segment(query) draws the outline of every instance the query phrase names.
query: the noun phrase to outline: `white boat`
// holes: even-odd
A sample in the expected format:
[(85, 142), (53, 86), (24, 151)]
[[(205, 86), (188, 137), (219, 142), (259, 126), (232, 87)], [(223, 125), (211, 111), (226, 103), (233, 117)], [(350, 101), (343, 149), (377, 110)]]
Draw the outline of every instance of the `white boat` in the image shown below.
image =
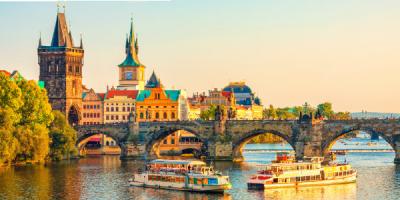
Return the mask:
[(129, 180), (129, 184), (132, 186), (146, 187), (166, 189), (190, 191), (207, 192), (217, 192), (222, 193), (226, 190), (230, 190), (231, 186), (229, 181), (229, 177), (214, 171), (212, 167), (208, 167), (204, 162), (196, 160), (168, 160), (158, 159), (150, 162), (147, 166), (147, 170), (142, 173), (138, 173), (134, 174), (134, 178)]
[(311, 157), (309, 158), (304, 158), (303, 162), (284, 163), (278, 162), (268, 165), (265, 170), (258, 171), (258, 173), (252, 176), (248, 182), (248, 189), (267, 189), (289, 187), (312, 186), (351, 183), (356, 182), (356, 178), (357, 172), (348, 164), (331, 164), (324, 166), (320, 165), (324, 158), (320, 157)]

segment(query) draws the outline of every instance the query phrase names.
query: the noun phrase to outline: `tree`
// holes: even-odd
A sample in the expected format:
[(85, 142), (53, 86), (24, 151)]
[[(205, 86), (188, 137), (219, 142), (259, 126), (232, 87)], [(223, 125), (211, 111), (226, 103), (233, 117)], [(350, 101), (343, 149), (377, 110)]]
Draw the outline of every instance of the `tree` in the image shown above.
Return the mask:
[(49, 151), (49, 132), (48, 127), (53, 119), (50, 105), (45, 90), (40, 88), (34, 81), (28, 81), (24, 79), (12, 80), (3, 73), (0, 73), (0, 160), (0, 164), (9, 163), (16, 161), (25, 161), (40, 162), (45, 160)]
[(217, 107), (216, 105), (210, 105), (210, 106), (207, 110), (201, 111), (200, 116), (201, 119), (206, 120), (213, 120), (215, 119), (215, 115)]
[(319, 104), (317, 107), (319, 110), (322, 116), (328, 119), (331, 119), (333, 117), (334, 113), (334, 111), (332, 109), (332, 103), (328, 102), (324, 102), (326, 103)]
[(276, 110), (277, 116), (279, 119), (283, 120), (292, 119), (296, 119), (296, 115), (294, 113), (290, 112), (290, 108), (286, 107), (284, 108), (279, 108)]
[(263, 113), (264, 117), (264, 118), (269, 119), (274, 119), (278, 118), (278, 116), (276, 110), (273, 106), (274, 105), (269, 105), (269, 108), (268, 109), (264, 109)]
[(351, 118), (351, 116), (349, 112), (337, 112), (339, 113), (335, 113), (333, 116), (333, 119), (338, 120), (350, 120)]
[(73, 155), (77, 154), (77, 149), (76, 151), (75, 143), (77, 139), (77, 135), (75, 130), (68, 124), (64, 114), (59, 111), (53, 111), (54, 119), (50, 126), (50, 133), (49, 133), (51, 141), (50, 142), (50, 155), (51, 159), (55, 160), (59, 160), (67, 158), (68, 159)]

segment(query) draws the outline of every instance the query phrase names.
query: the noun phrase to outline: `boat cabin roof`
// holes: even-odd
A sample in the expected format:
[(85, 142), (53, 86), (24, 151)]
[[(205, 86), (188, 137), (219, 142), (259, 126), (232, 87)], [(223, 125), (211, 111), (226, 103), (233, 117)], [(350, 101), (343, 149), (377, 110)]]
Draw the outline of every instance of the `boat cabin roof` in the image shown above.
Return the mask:
[(207, 164), (201, 161), (195, 160), (169, 160), (161, 159), (157, 159), (152, 161), (151, 160), (150, 164), (174, 164), (191, 165), (205, 165)]

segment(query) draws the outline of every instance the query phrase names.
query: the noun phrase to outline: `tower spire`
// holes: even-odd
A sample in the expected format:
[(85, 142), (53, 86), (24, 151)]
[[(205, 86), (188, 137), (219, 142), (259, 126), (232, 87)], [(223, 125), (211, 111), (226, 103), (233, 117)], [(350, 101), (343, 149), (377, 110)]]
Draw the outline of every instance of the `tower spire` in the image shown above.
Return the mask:
[(126, 57), (124, 61), (124, 62), (119, 65), (120, 67), (125, 66), (139, 66), (141, 65), (139, 59), (138, 60), (137, 49), (138, 51), (137, 41), (135, 38), (135, 34), (133, 24), (133, 17), (131, 17), (131, 21), (130, 28), (129, 36), (126, 41)]
[(80, 48), (83, 49), (83, 43), (82, 32), (80, 35)]
[(54, 31), (52, 39), (51, 46), (56, 47), (63, 47), (61, 46), (69, 47), (73, 47), (72, 38), (70, 33), (68, 30), (68, 28), (64, 13), (57, 13), (56, 23), (55, 24)]
[(42, 46), (41, 33), (40, 31), (39, 38), (39, 42), (38, 46), (41, 47)]

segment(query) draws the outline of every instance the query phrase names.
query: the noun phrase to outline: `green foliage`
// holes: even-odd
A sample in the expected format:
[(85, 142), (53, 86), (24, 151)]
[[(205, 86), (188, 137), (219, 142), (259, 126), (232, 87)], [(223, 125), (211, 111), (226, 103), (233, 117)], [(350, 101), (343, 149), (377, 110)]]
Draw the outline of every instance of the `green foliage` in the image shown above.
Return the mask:
[[(68, 155), (75, 150), (76, 133), (67, 123), (62, 113), (57, 113), (57, 120), (53, 121), (53, 114), (45, 90), (40, 88), (34, 81), (29, 81), (22, 79), (12, 80), (4, 74), (0, 72), (0, 164), (9, 164), (13, 162), (42, 162), (48, 157), (49, 153), (50, 135), (52, 140), (51, 145), (52, 155), (58, 155), (59, 152), (64, 155)], [(61, 114), (63, 119), (59, 118)]]
[(216, 105), (211, 105), (207, 110), (201, 111), (200, 116), (201, 119), (206, 120), (213, 120), (215, 119), (215, 115), (217, 107)]
[(328, 102), (324, 102), (326, 103), (319, 104), (317, 107), (321, 113), (322, 116), (328, 119), (330, 119), (334, 116), (334, 112), (332, 108), (332, 103)]
[(278, 119), (285, 120), (291, 119), (295, 119), (299, 116), (297, 116), (293, 113), (292, 113), (290, 108), (288, 107), (284, 107), (286, 108), (278, 108), (276, 112), (278, 117)]
[(333, 116), (333, 119), (338, 120), (350, 120), (351, 118), (351, 116), (349, 112), (337, 112), (339, 113), (335, 113)]
[(67, 158), (67, 159), (77, 154), (77, 151), (75, 147), (75, 143), (77, 139), (77, 135), (76, 132), (67, 122), (64, 114), (59, 111), (53, 111), (54, 119), (50, 126), (50, 133), (49, 133), (51, 141), (50, 144), (50, 157), (54, 160), (59, 160)]
[[(272, 105), (269, 106), (269, 108), (264, 109), (263, 114), (264, 118), (267, 119), (272, 119), (289, 120), (298, 119), (300, 115), (300, 113), (305, 114), (309, 114), (310, 112), (314, 114), (315, 114), (317, 110), (316, 108), (311, 106), (307, 103), (306, 103), (302, 106), (287, 107), (281, 108), (276, 108)], [(349, 112), (341, 112), (335, 113), (332, 108), (332, 103), (328, 102), (324, 102), (326, 103), (319, 104), (317, 107), (320, 111), (323, 117), (327, 119), (346, 120), (352, 119), (351, 118), (351, 116)]]
[(283, 141), (283, 139), (281, 137), (274, 135), (270, 133), (265, 133), (267, 134), (262, 134), (255, 137), (250, 140), (249, 143), (279, 143)]
[(266, 119), (274, 119), (278, 118), (278, 116), (276, 110), (273, 106), (274, 105), (270, 105), (268, 109), (264, 109), (263, 112), (263, 118)]

